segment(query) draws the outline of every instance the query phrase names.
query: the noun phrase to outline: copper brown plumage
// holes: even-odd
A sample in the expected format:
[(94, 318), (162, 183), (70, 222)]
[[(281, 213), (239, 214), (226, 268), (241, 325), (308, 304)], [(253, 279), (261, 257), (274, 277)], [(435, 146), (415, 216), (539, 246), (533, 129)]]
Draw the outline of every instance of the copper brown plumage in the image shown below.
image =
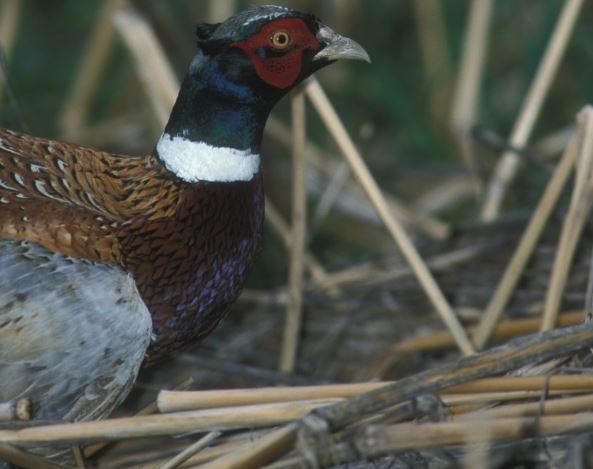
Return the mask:
[(0, 128), (0, 237), (8, 239), (29, 239), (48, 248), (69, 255), (121, 265), (120, 248), (114, 232), (121, 223), (138, 216), (151, 220), (169, 216), (175, 213), (182, 184), (168, 176), (162, 164), (152, 155), (137, 157), (117, 155), (70, 144), (43, 139)]

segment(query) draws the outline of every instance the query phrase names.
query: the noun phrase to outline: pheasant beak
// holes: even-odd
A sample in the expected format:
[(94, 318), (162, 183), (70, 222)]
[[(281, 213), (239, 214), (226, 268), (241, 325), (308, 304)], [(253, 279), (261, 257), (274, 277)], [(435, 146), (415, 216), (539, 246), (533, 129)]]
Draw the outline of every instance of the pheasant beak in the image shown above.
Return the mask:
[(327, 26), (321, 26), (317, 34), (317, 38), (322, 45), (326, 46), (312, 58), (315, 61), (323, 59), (331, 61), (342, 59), (346, 59), (361, 60), (370, 63), (371, 61), (368, 54), (358, 43), (351, 39), (340, 35), (335, 32)]

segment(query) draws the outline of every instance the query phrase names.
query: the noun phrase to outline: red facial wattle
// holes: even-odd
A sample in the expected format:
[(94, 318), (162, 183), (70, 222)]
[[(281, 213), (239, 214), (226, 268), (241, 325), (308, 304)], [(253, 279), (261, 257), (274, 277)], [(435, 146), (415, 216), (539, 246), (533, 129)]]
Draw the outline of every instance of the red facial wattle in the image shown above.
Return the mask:
[[(259, 77), (268, 84), (277, 88), (286, 89), (293, 85), (301, 73), (303, 50), (308, 49), (317, 50), (321, 44), (302, 20), (293, 18), (275, 20), (266, 25), (254, 35), (242, 41), (235, 42), (233, 46), (242, 49), (250, 59)], [(287, 31), (291, 37), (290, 46), (284, 51), (279, 51), (281, 55), (265, 57), (261, 57), (256, 51), (261, 48), (274, 50), (270, 44), (270, 36), (277, 31)]]

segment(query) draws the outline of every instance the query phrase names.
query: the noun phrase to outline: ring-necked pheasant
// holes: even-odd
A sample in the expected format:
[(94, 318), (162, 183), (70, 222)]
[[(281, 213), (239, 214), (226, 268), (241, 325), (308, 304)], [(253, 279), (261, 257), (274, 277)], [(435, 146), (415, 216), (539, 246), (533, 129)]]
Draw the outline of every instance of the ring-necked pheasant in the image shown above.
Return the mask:
[(263, 214), (263, 194), (259, 149), (266, 118), (276, 102), (306, 77), (335, 60), (345, 58), (369, 60), (359, 44), (334, 32), (315, 17), (282, 7), (267, 6), (249, 9), (220, 24), (198, 26), (199, 49), (184, 80), (169, 121), (152, 154), (144, 156), (122, 156), (0, 129), (0, 402), (28, 396), (36, 406), (38, 418), (80, 420), (105, 417), (126, 396), (146, 355), (151, 362), (210, 332), (242, 289), (261, 237)]

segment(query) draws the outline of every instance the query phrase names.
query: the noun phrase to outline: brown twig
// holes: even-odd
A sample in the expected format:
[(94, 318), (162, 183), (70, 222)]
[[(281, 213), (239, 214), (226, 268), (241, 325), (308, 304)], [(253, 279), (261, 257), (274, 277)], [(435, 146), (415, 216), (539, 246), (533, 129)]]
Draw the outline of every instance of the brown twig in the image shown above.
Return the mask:
[[(579, 14), (583, 0), (569, 0), (564, 3), (563, 9), (548, 45), (514, 126), (508, 142), (514, 147), (523, 148), (527, 143), (557, 71)], [(499, 162), (489, 184), (481, 215), (483, 221), (489, 221), (498, 217), (507, 188), (517, 172), (520, 161), (517, 155), (513, 152), (505, 152)]]
[(589, 375), (577, 374), (573, 375), (533, 376), (514, 376), (491, 378), (485, 378), (458, 385), (448, 387), (442, 392), (449, 393), (478, 393), (541, 390), (548, 386), (549, 390), (560, 391), (580, 391), (593, 389), (593, 376)]
[(233, 406), (251, 405), (278, 402), (284, 402), (317, 399), (334, 399), (354, 396), (382, 386), (387, 383), (374, 382), (376, 383), (365, 383), (333, 385), (276, 387), (268, 388), (240, 389), (207, 391), (161, 391), (157, 399), (159, 411), (163, 413)]
[(210, 445), (210, 443), (220, 436), (221, 432), (215, 431), (208, 434), (193, 444), (188, 447), (176, 456), (166, 463), (158, 467), (158, 469), (173, 469), (177, 467), (189, 459), (197, 453), (205, 448)]
[(499, 283), (473, 336), (474, 343), (478, 349), (483, 348), (489, 339), (499, 320), (506, 305), (510, 299), (513, 292), (541, 235), (551, 213), (565, 186), (576, 160), (581, 139), (580, 132), (569, 143), (560, 162), (551, 178), (511, 259)]
[(472, 418), (471, 414), (478, 414), (482, 419), (504, 418), (543, 415), (566, 414), (585, 412), (593, 409), (593, 393), (580, 396), (563, 397), (555, 399), (546, 399), (543, 403), (539, 402), (532, 402), (516, 404), (511, 404), (488, 409), (482, 409), (469, 413), (454, 415), (454, 420), (464, 420), (468, 418)]
[(202, 466), (202, 469), (238, 469), (256, 467), (260, 467), (280, 456), (293, 446), (295, 441), (297, 425), (293, 423), (279, 429), (275, 430), (268, 435), (257, 442), (248, 444), (233, 452), (209, 463)]
[(53, 445), (88, 443), (94, 441), (110, 441), (131, 438), (180, 434), (190, 432), (210, 431), (215, 428), (223, 430), (272, 426), (298, 419), (314, 408), (331, 404), (333, 400), (316, 400), (314, 401), (234, 407), (168, 414), (131, 417), (89, 422), (70, 423), (24, 428), (17, 430), (0, 430), (0, 442), (22, 444), (40, 444), (49, 443)]
[[(160, 391), (158, 399), (158, 408), (162, 413), (274, 403), (328, 399), (342, 399), (351, 397), (375, 390), (392, 383), (380, 382), (370, 382), (351, 384), (263, 388), (207, 391)], [(486, 393), (519, 391), (540, 390), (547, 384), (550, 391), (580, 391), (593, 389), (593, 376), (585, 375), (555, 375), (551, 377), (543, 376), (531, 376), (486, 378), (468, 382), (464, 384), (445, 388), (441, 392), (449, 394)]]
[(173, 72), (159, 42), (150, 27), (143, 18), (132, 10), (128, 9), (115, 14), (113, 18), (115, 26), (134, 58), (138, 73), (143, 83), (158, 121), (160, 125), (164, 125), (169, 116), (179, 88), (178, 81)]
[(582, 127), (582, 134), (578, 158), (576, 164), (575, 183), (569, 209), (563, 224), (546, 297), (543, 317), (541, 326), (541, 330), (548, 330), (555, 326), (570, 267), (572, 263), (577, 245), (588, 217), (593, 201), (593, 107), (588, 107), (579, 114), (579, 120)]
[(455, 339), (458, 346), (465, 355), (473, 353), (473, 347), (455, 314), (439, 287), (414, 246), (400, 224), (392, 215), (378, 186), (340, 120), (320, 85), (315, 79), (309, 79), (305, 87), (306, 92), (330, 133), (334, 138), (377, 212), (394, 240), (408, 261), (430, 300)]
[[(84, 458), (89, 458), (101, 451), (107, 446), (107, 443), (97, 443), (86, 447), (82, 450)], [(134, 415), (139, 416), (145, 416), (154, 414), (158, 412), (158, 406), (156, 401), (152, 401)], [(173, 392), (178, 391), (185, 390), (189, 388), (193, 382), (193, 378), (189, 378), (184, 381), (175, 387)]]
[(461, 359), (458, 363), (448, 365), (436, 370), (430, 370), (328, 407), (322, 408), (302, 419), (300, 427), (293, 423), (274, 431), (261, 445), (249, 445), (226, 457), (213, 462), (208, 468), (229, 467), (250, 467), (249, 464), (255, 461), (260, 465), (271, 461), (290, 450), (296, 441), (298, 429), (307, 434), (323, 434), (327, 431), (335, 431), (372, 414), (394, 406), (420, 395), (437, 392), (448, 386), (452, 386), (475, 379), (507, 372), (531, 363), (542, 361), (573, 353), (593, 345), (593, 332), (587, 324), (556, 330), (517, 339), (513, 343)]
[[(414, 270), (410, 267), (405, 265), (387, 269), (382, 269), (374, 268), (370, 263), (364, 263), (349, 267), (345, 269), (326, 274), (325, 280), (318, 285), (323, 289), (328, 289), (342, 287), (347, 287), (353, 284), (376, 284), (396, 281), (414, 275)], [(441, 272), (458, 265), (468, 262), (486, 250), (485, 245), (479, 244), (460, 248), (457, 250), (434, 256), (426, 260), (427, 266), (434, 272)]]
[(23, 468), (30, 469), (72, 469), (71, 467), (58, 464), (46, 459), (21, 450), (1, 441), (0, 444), (0, 461), (4, 460)]
[(456, 363), (447, 365), (439, 369), (433, 369), (401, 380), (395, 383), (323, 409), (318, 409), (312, 416), (313, 424), (321, 420), (329, 430), (341, 429), (346, 425), (371, 414), (422, 394), (438, 392), (442, 389), (484, 377), (500, 374), (534, 363), (571, 354), (590, 346), (593, 342), (593, 331), (585, 324), (518, 338), (509, 343), (472, 356), (462, 358)]
[[(396, 362), (406, 357), (410, 354), (434, 351), (447, 348), (451, 348), (456, 345), (447, 331), (438, 331), (433, 333), (419, 336), (413, 336), (393, 345), (388, 351), (381, 353), (381, 357), (375, 365), (370, 366), (366, 379), (373, 379), (380, 378)], [(491, 337), (492, 341), (499, 341), (532, 333), (538, 332), (541, 321), (538, 317), (527, 319), (509, 319), (500, 322), (493, 332)], [(561, 313), (557, 326), (564, 327), (583, 323), (583, 311)], [(468, 328), (470, 334), (474, 332), (475, 326)]]
[(590, 392), (588, 389), (580, 390), (553, 390), (546, 392), (545, 387), (535, 390), (530, 390), (495, 392), (487, 392), (460, 394), (438, 394), (441, 400), (447, 407), (448, 412), (455, 415), (476, 411), (482, 409), (486, 406), (502, 406), (502, 404), (513, 401), (525, 401), (531, 399), (539, 400), (544, 393), (548, 398), (562, 396), (586, 394)]
[(234, 14), (236, 10), (236, 0), (211, 0), (207, 3), (209, 3), (208, 14), (210, 22), (215, 23), (223, 21)]
[(288, 293), (288, 301), (283, 343), (279, 367), (281, 372), (290, 373), (294, 371), (298, 349), (299, 337), (301, 329), (303, 301), (302, 300), (303, 292), (304, 258), (306, 238), (306, 194), (305, 171), (306, 167), (305, 150), (306, 139), (305, 98), (302, 89), (298, 89), (292, 96), (293, 150), (293, 161), (292, 182), (293, 186), (292, 199), (292, 232)]
[(104, 71), (115, 36), (115, 30), (113, 26), (113, 15), (125, 6), (126, 0), (108, 0), (103, 6), (99, 16), (96, 21), (84, 54), (82, 54), (83, 60), (67, 101), (60, 117), (60, 125), (63, 135), (67, 138), (74, 138), (86, 124), (92, 96), (100, 82), (101, 75)]
[(554, 436), (585, 432), (590, 432), (593, 428), (593, 413), (584, 413), (576, 415), (557, 415), (541, 417), (504, 418), (487, 420), (481, 420), (479, 425), (480, 431), (476, 433), (476, 426), (460, 421), (436, 423), (421, 423), (411, 422), (388, 426), (370, 426), (363, 432), (333, 444), (329, 443), (308, 447), (308, 456), (292, 458), (270, 466), (270, 469), (296, 469), (314, 464), (320, 467), (326, 467), (343, 464), (349, 462), (375, 458), (400, 451), (415, 450), (447, 446), (471, 444), (485, 444), (499, 441), (518, 440), (528, 438)]
[(453, 101), (451, 121), (451, 126), (461, 154), (474, 183), (474, 189), (477, 196), (481, 195), (483, 191), (482, 183), (477, 173), (477, 166), (472, 149), (472, 143), (470, 133), (472, 127), (476, 122), (478, 111), (478, 101), (488, 46), (489, 29), (490, 19), (492, 15), (492, 0), (472, 0), (469, 15), (463, 48), (462, 58)]
[[(391, 212), (406, 225), (434, 239), (442, 239), (447, 237), (452, 229), (449, 225), (433, 217), (420, 213), (409, 207), (405, 203), (386, 193), (385, 198)], [(322, 174), (325, 178), (330, 179), (339, 171), (340, 165), (313, 143), (308, 141), (306, 149), (310, 164), (309, 169)], [(287, 148), (291, 148), (291, 134), (289, 129), (277, 119), (272, 116), (268, 121), (265, 132)], [(359, 218), (368, 219), (369, 217), (364, 214), (356, 212), (350, 206), (340, 205), (340, 199), (336, 199), (336, 204), (350, 214)], [(357, 199), (361, 189), (352, 182), (345, 185), (344, 190)]]
[(321, 225), (328, 216), (338, 200), (339, 196), (351, 175), (350, 169), (346, 162), (342, 162), (334, 173), (323, 191), (313, 212), (312, 230)]
[[(265, 205), (265, 211), (266, 221), (268, 224), (278, 236), (287, 250), (290, 250), (292, 245), (292, 233), (288, 225), (272, 201), (266, 198)], [(305, 250), (303, 259), (305, 264), (313, 279), (316, 283), (324, 282), (327, 275), (323, 267), (311, 252)]]
[(436, 214), (457, 205), (462, 201), (471, 198), (472, 190), (476, 191), (476, 184), (479, 184), (479, 180), (463, 175), (447, 179), (447, 180), (437, 184), (414, 201), (412, 207), (422, 214)]
[(448, 79), (451, 75), (451, 69), (449, 43), (440, 0), (425, 0), (411, 3), (414, 8), (423, 66), (425, 75), (430, 86), (428, 87), (431, 99), (431, 115), (437, 125), (442, 124), (443, 117), (446, 113), (449, 98)]
[[(10, 57), (16, 37), (20, 23), (20, 19), (24, 3), (20, 0), (3, 0), (0, 6), (0, 46), (3, 50), (6, 60)], [(3, 84), (3, 80), (0, 80), (0, 99), (4, 90)]]

